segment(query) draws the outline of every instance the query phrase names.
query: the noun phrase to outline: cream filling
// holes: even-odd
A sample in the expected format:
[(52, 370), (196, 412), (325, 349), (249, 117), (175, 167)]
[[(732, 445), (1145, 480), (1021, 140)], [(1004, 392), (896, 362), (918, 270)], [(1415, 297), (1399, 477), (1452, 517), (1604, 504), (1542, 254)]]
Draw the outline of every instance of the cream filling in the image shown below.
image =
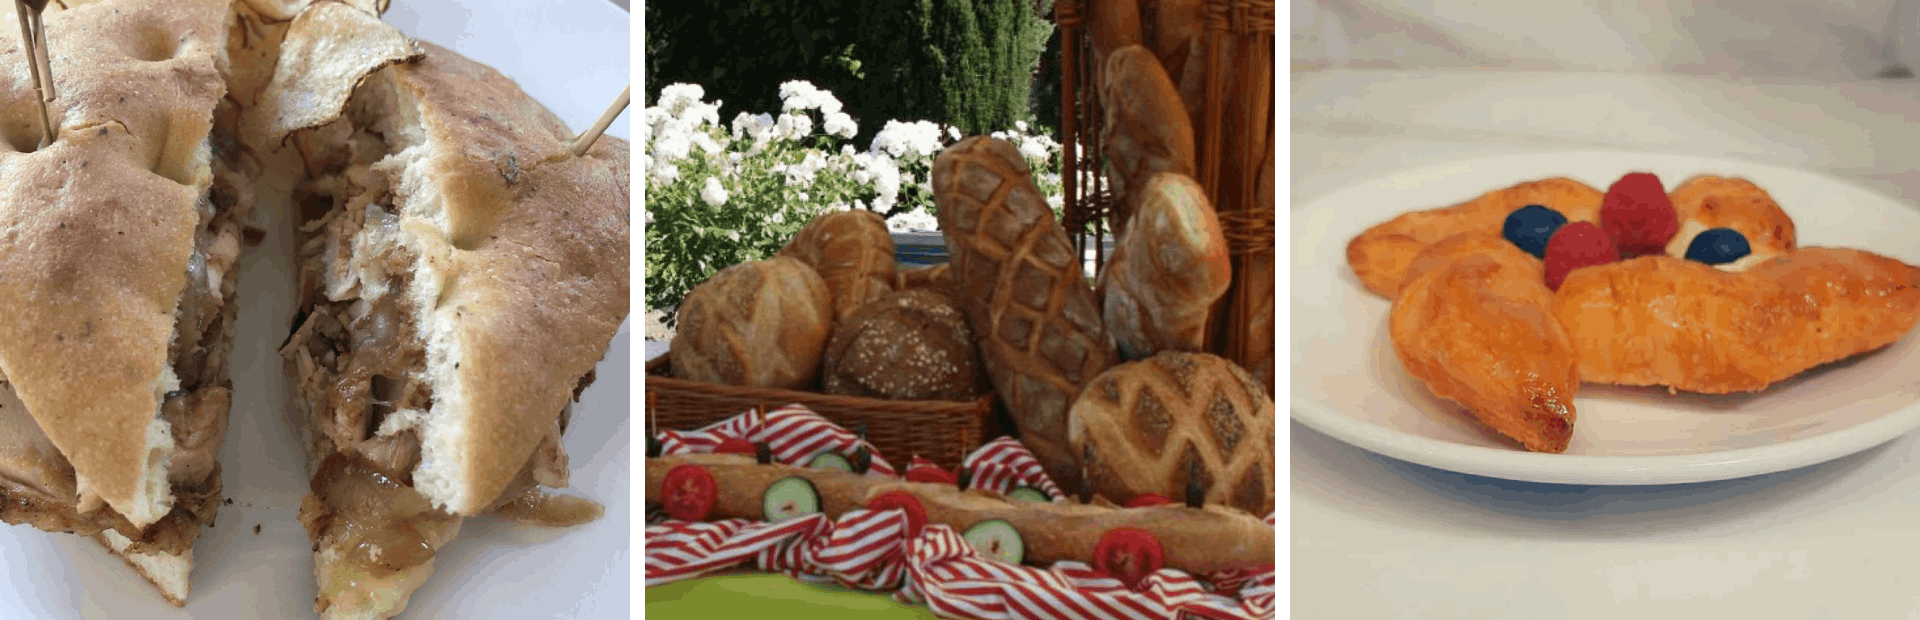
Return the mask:
[[(1687, 220), (1666, 247), (1666, 255), (1685, 260), (1687, 251), (1694, 239), (1710, 228), (1694, 220)], [(1733, 272), (1742, 272), (1776, 255), (1774, 254), (1762, 254), (1757, 247), (1752, 250), (1749, 254), (1732, 262), (1711, 266), (1722, 271)]]

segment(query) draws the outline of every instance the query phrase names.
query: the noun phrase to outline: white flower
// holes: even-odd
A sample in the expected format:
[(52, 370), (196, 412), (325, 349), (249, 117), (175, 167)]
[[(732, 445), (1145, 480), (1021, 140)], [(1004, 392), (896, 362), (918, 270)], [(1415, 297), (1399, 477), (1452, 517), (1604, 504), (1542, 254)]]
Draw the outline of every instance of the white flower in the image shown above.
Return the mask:
[(718, 207), (724, 205), (730, 197), (717, 177), (707, 177), (701, 196), (703, 200), (713, 207)]
[(677, 167), (671, 163), (664, 160), (657, 160), (650, 174), (655, 180), (661, 184), (666, 184), (671, 182), (679, 177), (679, 171)]
[(654, 219), (652, 215), (650, 210), (644, 210), (643, 213), (643, 223), (649, 224), (653, 223)]
[(717, 154), (725, 148), (711, 138), (706, 132), (697, 132), (692, 135), (694, 143), (700, 146), (703, 151), (709, 154)]
[(805, 192), (799, 192), (797, 196), (799, 202), (804, 203), (808, 202), (810, 200), (810, 196)]
[(836, 111), (827, 114), (822, 128), (826, 133), (846, 138), (852, 138), (857, 132), (857, 126), (851, 117), (845, 113)]
[(873, 178), (872, 174), (867, 169), (859, 169), (854, 171), (853, 176), (856, 183), (863, 185), (869, 183)]
[(727, 235), (731, 241), (738, 242), (740, 238), (738, 231), (728, 231)]
[(783, 110), (788, 111), (810, 109), (815, 108), (814, 94), (819, 90), (809, 82), (802, 80), (794, 80), (783, 83), (780, 87), (779, 95), (783, 101)]
[(718, 111), (721, 103), (717, 102), (711, 104), (696, 102), (690, 104), (678, 114), (677, 118), (692, 127), (701, 128), (720, 125)]
[(1023, 156), (1029, 159), (1046, 159), (1049, 154), (1045, 144), (1038, 139), (1026, 139), (1021, 142), (1019, 150)]
[(676, 83), (669, 85), (662, 89), (657, 106), (668, 114), (677, 115), (689, 105), (698, 103), (704, 98), (704, 88), (697, 84)]
[(843, 144), (840, 154), (844, 157), (851, 158), (856, 158), (857, 163), (857, 154), (852, 144)]
[(779, 211), (777, 210), (769, 217), (770, 223), (779, 224), (784, 222), (784, 211)]
[(771, 138), (775, 140), (783, 140), (792, 133), (793, 116), (784, 114), (779, 117), (774, 126), (771, 133)]
[(653, 142), (653, 154), (658, 155), (668, 163), (685, 159), (689, 150), (693, 150), (693, 141), (681, 132), (673, 132), (661, 137), (659, 142)]
[(1002, 130), (998, 131), (992, 132), (991, 136), (995, 139), (1002, 140), (1008, 140), (1008, 132)]
[(936, 218), (929, 214), (922, 208), (916, 208), (908, 212), (887, 219), (888, 228), (895, 232), (901, 232), (917, 230), (930, 231), (938, 229), (938, 222)]
[(958, 141), (962, 139), (962, 134), (957, 126), (947, 126), (947, 132), (951, 139), (955, 141)]
[(872, 169), (876, 189), (878, 193), (873, 203), (877, 209), (886, 209), (895, 204), (900, 186), (899, 170), (892, 160), (887, 158), (875, 158)]
[(803, 139), (811, 134), (812, 130), (812, 121), (810, 116), (803, 114), (789, 114), (782, 118), (791, 118), (789, 132), (787, 135), (790, 139), (797, 140)]
[(1023, 133), (1028, 131), (1028, 125), (1025, 121), (1021, 120), (1017, 120), (1015, 123), (1015, 127), (1018, 131)]

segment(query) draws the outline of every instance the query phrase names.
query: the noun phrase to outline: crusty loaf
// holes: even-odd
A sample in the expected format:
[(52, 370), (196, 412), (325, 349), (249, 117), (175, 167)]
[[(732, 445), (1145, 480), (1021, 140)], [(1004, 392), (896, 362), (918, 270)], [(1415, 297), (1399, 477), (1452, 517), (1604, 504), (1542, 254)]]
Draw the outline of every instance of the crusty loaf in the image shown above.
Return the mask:
[[(1197, 141), (1201, 113), (1203, 109), (1207, 43), (1205, 37), (1204, 0), (1141, 0), (1140, 7), (1142, 26), (1142, 44), (1153, 52), (1176, 87), (1191, 122), (1195, 128)], [(1229, 37), (1221, 37), (1223, 43)]]
[(1081, 457), (1091, 489), (1117, 503), (1122, 503), (1149, 492), (1177, 500), (1185, 497), (1191, 468), (1197, 467), (1206, 501), (1231, 506), (1260, 516), (1273, 510), (1274, 432), (1273, 402), (1248, 372), (1212, 354), (1171, 352), (1114, 367), (1091, 382), (1072, 408), (1069, 426), (1070, 446)]
[[(1093, 67), (1101, 68), (1114, 51), (1127, 47), (1143, 44), (1143, 27), (1138, 0), (1108, 0), (1101, 2), (1084, 4), (1087, 11), (1086, 32), (1093, 56)], [(1106, 78), (1100, 71), (1095, 71), (1093, 87), (1096, 92), (1105, 85)]]
[(936, 159), (931, 176), (941, 225), (970, 327), (979, 334), (983, 358), (995, 388), (1017, 424), (1022, 439), (1061, 488), (1074, 489), (1078, 484), (1078, 467), (1066, 444), (1066, 414), (1084, 383), (1115, 363), (1116, 354), (1078, 260), (1033, 181), (1023, 157), (1005, 141), (975, 135), (946, 149)]
[(1231, 284), (1232, 270), (1225, 239), (1217, 217), (1201, 186), (1185, 175), (1164, 172), (1151, 178), (1142, 190), (1143, 202), (1133, 217), (1130, 234), (1120, 241), (1105, 273), (1104, 318), (1123, 359), (1142, 359), (1160, 351), (1203, 351), (1211, 308)]
[(823, 362), (823, 391), (827, 393), (900, 400), (967, 400), (983, 392), (984, 378), (974, 337), (959, 306), (948, 296), (932, 290), (923, 289), (887, 294), (865, 305), (835, 325)]
[(1178, 91), (1152, 52), (1141, 46), (1131, 46), (1116, 51), (1108, 58), (1103, 69), (1108, 78), (1099, 94), (1105, 114), (1100, 135), (1113, 172), (1109, 178), (1119, 203), (1111, 218), (1117, 235), (1126, 235), (1125, 223), (1138, 205), (1146, 179), (1159, 172), (1174, 172), (1192, 176), (1196, 168), (1196, 150), (1193, 128)]
[(804, 389), (814, 382), (833, 323), (827, 285), (813, 270), (795, 259), (777, 256), (769, 260), (744, 263), (727, 267), (690, 291), (679, 307), (677, 331), (670, 348), (672, 372), (680, 378), (728, 385)]
[(810, 267), (826, 282), (832, 302), (834, 320), (843, 320), (864, 305), (893, 291), (895, 276), (895, 246), (880, 215), (867, 209), (824, 213), (805, 225), (777, 254), (793, 258)]

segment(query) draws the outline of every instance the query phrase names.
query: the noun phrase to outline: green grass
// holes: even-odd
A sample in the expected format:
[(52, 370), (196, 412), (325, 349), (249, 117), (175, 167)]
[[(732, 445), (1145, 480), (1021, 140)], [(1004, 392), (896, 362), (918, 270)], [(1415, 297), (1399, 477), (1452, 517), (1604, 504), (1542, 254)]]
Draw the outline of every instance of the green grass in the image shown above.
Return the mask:
[(844, 619), (850, 617), (886, 619), (936, 619), (940, 617), (921, 606), (900, 605), (884, 595), (851, 591), (835, 586), (817, 586), (801, 583), (783, 575), (737, 575), (694, 579), (648, 588), (644, 592), (645, 612), (650, 619), (673, 619), (742, 618), (760, 620)]

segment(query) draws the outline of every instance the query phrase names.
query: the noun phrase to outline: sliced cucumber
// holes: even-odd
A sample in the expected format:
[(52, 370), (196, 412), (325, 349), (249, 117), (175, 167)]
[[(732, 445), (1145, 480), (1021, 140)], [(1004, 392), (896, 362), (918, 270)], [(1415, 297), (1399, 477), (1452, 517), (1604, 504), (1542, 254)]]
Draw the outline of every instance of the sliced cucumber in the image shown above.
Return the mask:
[(1020, 564), (1024, 558), (1024, 541), (1015, 528), (1006, 520), (992, 519), (979, 522), (969, 527), (963, 536), (979, 554), (985, 557), (1013, 564)]
[(808, 467), (818, 469), (830, 469), (848, 472), (853, 472), (853, 465), (843, 456), (833, 451), (824, 451), (814, 456), (808, 463)]
[(820, 511), (820, 502), (818, 492), (806, 478), (795, 476), (780, 479), (771, 484), (763, 495), (763, 513), (767, 521), (778, 521), (806, 514)]
[(1051, 501), (1043, 491), (1032, 487), (1024, 486), (1016, 486), (1007, 493), (1008, 498), (1014, 500), (1044, 503)]

